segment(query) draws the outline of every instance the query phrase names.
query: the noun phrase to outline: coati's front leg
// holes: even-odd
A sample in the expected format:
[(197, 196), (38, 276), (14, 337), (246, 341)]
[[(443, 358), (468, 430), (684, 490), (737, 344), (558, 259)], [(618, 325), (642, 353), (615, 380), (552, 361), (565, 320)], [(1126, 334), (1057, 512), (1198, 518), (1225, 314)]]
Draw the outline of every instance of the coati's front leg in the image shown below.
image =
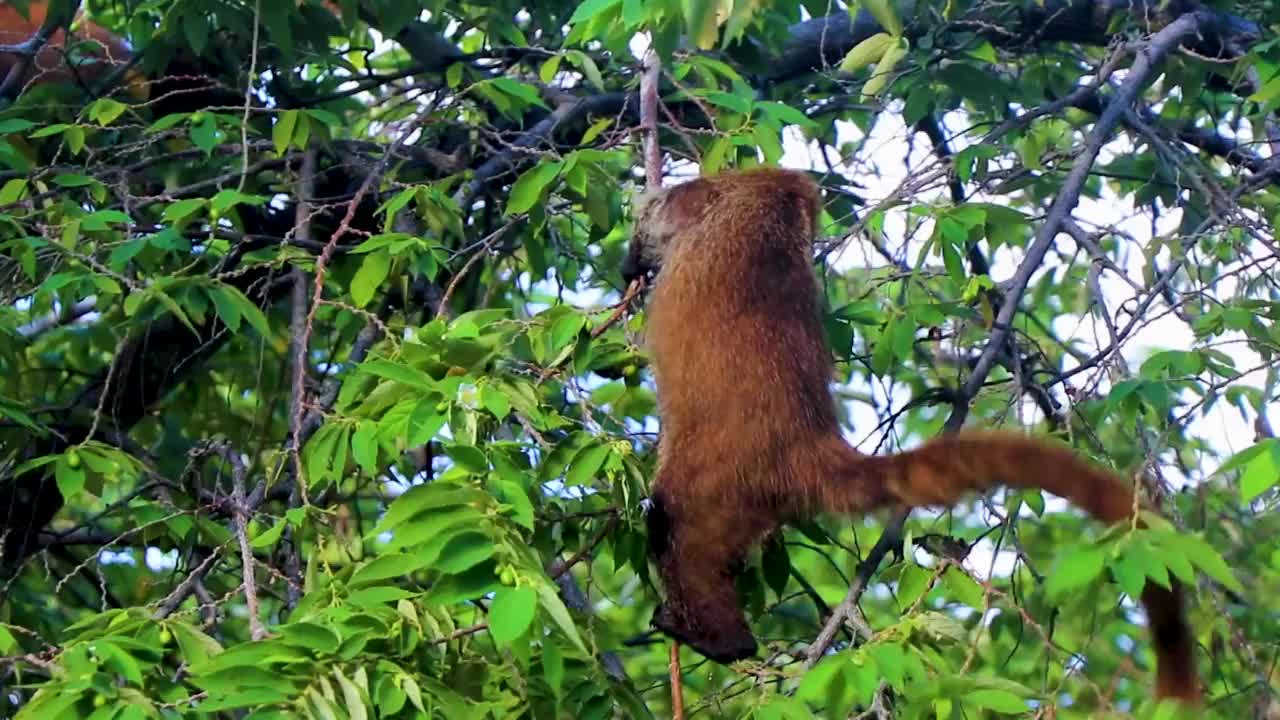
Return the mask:
[(659, 489), (654, 494), (654, 503), (647, 516), (650, 550), (659, 568), (666, 596), (655, 612), (651, 622), (658, 629), (716, 662), (727, 663), (751, 657), (756, 652), (756, 643), (737, 598), (734, 577), (749, 547), (761, 536), (772, 530), (775, 525), (772, 520), (726, 506), (689, 502), (686, 498), (673, 497)]

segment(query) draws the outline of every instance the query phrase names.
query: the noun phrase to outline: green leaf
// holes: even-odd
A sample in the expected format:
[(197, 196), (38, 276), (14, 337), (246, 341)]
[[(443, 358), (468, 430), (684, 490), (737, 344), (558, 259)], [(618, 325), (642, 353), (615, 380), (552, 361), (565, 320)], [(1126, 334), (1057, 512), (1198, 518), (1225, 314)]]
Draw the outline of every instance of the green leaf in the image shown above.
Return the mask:
[(384, 250), (367, 254), (351, 282), (351, 295), (353, 303), (358, 307), (365, 307), (386, 280), (391, 266), (391, 258), (389, 252)]
[(425, 373), (419, 370), (400, 363), (388, 360), (370, 360), (362, 363), (359, 367), (360, 371), (373, 375), (396, 381), (412, 388), (430, 391), (436, 390), (436, 383)]
[(580, 51), (572, 50), (566, 54), (571, 63), (579, 68), (589, 83), (599, 91), (605, 91), (604, 82), (602, 74), (594, 60), (586, 54)]
[(467, 506), (438, 508), (421, 514), (397, 528), (385, 545), (385, 551), (389, 552), (406, 548), (413, 548), (427, 558), (428, 564), (433, 564), (439, 556), (445, 542), (460, 530), (478, 527), (486, 520), (479, 511)]
[(189, 134), (192, 142), (208, 156), (218, 144), (219, 140), (217, 124), (215, 118), (212, 114), (206, 114), (200, 122), (191, 126)]
[(7, 181), (0, 189), (0, 204), (7, 205), (17, 202), (22, 197), (26, 190), (29, 182), (26, 178), (14, 178)]
[(1146, 584), (1146, 573), (1141, 562), (1131, 554), (1125, 553), (1115, 560), (1110, 566), (1111, 571), (1120, 589), (1131, 597), (1136, 598), (1140, 597)]
[(203, 198), (189, 198), (174, 202), (167, 206), (162, 213), (162, 218), (167, 221), (174, 223), (179, 223), (206, 206), (208, 201)]
[(437, 408), (438, 403), (429, 398), (425, 398), (415, 405), (409, 416), (406, 429), (406, 440), (409, 445), (415, 447), (423, 445), (435, 437), (447, 420), (447, 416)]
[(528, 629), (534, 617), (537, 606), (537, 592), (532, 588), (527, 586), (508, 588), (496, 594), (490, 607), (488, 617), (490, 633), (499, 646), (506, 646), (519, 637)]
[(719, 32), (716, 13), (717, 3), (712, 0), (683, 0), (682, 5), (684, 9), (687, 30), (699, 50), (709, 50), (715, 47)]
[(536, 587), (541, 606), (547, 613), (559, 628), (570, 640), (579, 651), (590, 655), (567, 609), (554, 589), (550, 586), (539, 582)]
[(560, 54), (556, 54), (547, 59), (539, 68), (539, 80), (545, 84), (551, 83), (559, 68), (564, 56)]
[(981, 689), (967, 693), (964, 697), (965, 702), (978, 707), (997, 711), (1001, 713), (1014, 714), (1027, 713), (1028, 707), (1026, 701), (1009, 691), (996, 689)]
[(465, 532), (455, 536), (449, 540), (441, 551), (439, 559), (433, 566), (446, 574), (459, 574), (494, 555), (495, 547), (492, 539), (483, 533), (477, 532)]
[(842, 60), (839, 66), (840, 70), (846, 72), (854, 72), (881, 60), (889, 48), (895, 44), (894, 38), (886, 33), (877, 33), (860, 42), (849, 51)]
[(770, 542), (765, 545), (762, 552), (762, 569), (765, 581), (775, 594), (782, 597), (791, 573), (791, 563), (785, 544), (781, 542)]
[[(56, 185), (69, 188), (82, 187), (94, 184), (95, 182), (93, 178), (84, 175), (71, 173), (63, 173), (55, 176), (51, 181)], [(200, 199), (195, 202), (203, 202)]]
[(488, 473), (490, 463), (482, 450), (474, 446), (452, 443), (447, 443), (444, 447), (446, 453), (457, 465), (471, 474), (484, 475)]
[(309, 484), (313, 485), (325, 478), (332, 476), (333, 472), (332, 462), (336, 445), (339, 437), (339, 427), (331, 423), (326, 423), (307, 441), (303, 448), (303, 458), (305, 471)]
[(1280, 96), (1280, 75), (1269, 81), (1261, 88), (1251, 95), (1247, 100), (1260, 104), (1264, 104)]
[(357, 428), (351, 437), (352, 451), (352, 457), (365, 473), (371, 477), (376, 477), (380, 471), (377, 464), (378, 450), (377, 434), (379, 429), (377, 424), (363, 419), (357, 424)]
[(504, 217), (526, 212), (538, 203), (548, 185), (557, 177), (562, 165), (560, 161), (544, 161), (522, 174), (512, 186), (506, 207), (504, 211)]
[(127, 109), (126, 105), (118, 101), (108, 97), (103, 97), (95, 101), (89, 108), (89, 115), (90, 119), (99, 123), (99, 125), (104, 127), (111, 124)]
[(509, 414), (511, 407), (509, 399), (501, 391), (490, 384), (484, 384), (479, 388), (480, 397), (482, 406), (498, 419), (502, 420)]
[(281, 537), (284, 530), (288, 523), (283, 520), (278, 520), (269, 528), (252, 539), (250, 543), (251, 547), (257, 548), (261, 548), (273, 546)]
[(128, 653), (111, 641), (100, 638), (94, 641), (94, 650), (100, 659), (104, 661), (105, 666), (124, 677), (132, 685), (139, 686), (143, 685), (143, 677), (137, 661)]
[(530, 84), (506, 77), (496, 77), (489, 81), (494, 87), (509, 95), (518, 98), (528, 105), (547, 107), (546, 103), (542, 100), (536, 88)]
[(763, 114), (768, 116), (780, 124), (789, 124), (812, 128), (818, 128), (819, 124), (800, 111), (786, 104), (772, 101), (759, 101), (755, 103), (755, 108)]
[(610, 453), (610, 446), (598, 443), (592, 443), (578, 451), (570, 462), (565, 474), (565, 483), (571, 486), (588, 485), (592, 480)]
[(272, 136), (275, 152), (279, 155), (285, 154), (294, 135), (300, 112), (299, 110), (287, 110), (280, 114), (272, 129)]
[(359, 689), (355, 684), (342, 673), (340, 669), (335, 668), (333, 673), (342, 692), (345, 708), (350, 720), (368, 720), (368, 716), (366, 704)]
[(86, 133), (84, 128), (80, 126), (70, 126), (64, 131), (63, 135), (64, 139), (67, 143), (68, 148), (73, 155), (78, 155), (84, 147), (86, 140)]
[(351, 576), (350, 585), (354, 587), (392, 578), (404, 576), (422, 568), (429, 563), (420, 556), (398, 553), (392, 553), (375, 558), (362, 566)]
[(1105, 564), (1105, 555), (1101, 549), (1091, 546), (1076, 546), (1059, 555), (1046, 582), (1046, 591), (1049, 597), (1056, 599), (1061, 597), (1070, 590), (1081, 587), (1095, 580), (1103, 571)]
[(551, 327), (550, 350), (553, 354), (559, 352), (572, 341), (576, 339), (585, 324), (586, 318), (582, 315), (575, 312), (558, 317)]
[(812, 669), (805, 673), (796, 691), (796, 698), (820, 706), (827, 706), (844, 694), (846, 671), (850, 664), (849, 655), (840, 653), (823, 657)]
[(895, 37), (900, 37), (903, 33), (903, 27), (902, 22), (890, 0), (863, 0), (862, 4), (886, 32)]
[(1245, 590), (1236, 578), (1227, 562), (1216, 550), (1197, 534), (1185, 531), (1162, 532), (1156, 536), (1159, 544), (1169, 549), (1168, 555), (1179, 555), (1186, 558), (1208, 575), (1235, 593), (1245, 594)]
[(985, 609), (984, 599), (985, 595), (982, 586), (978, 583), (963, 570), (955, 565), (949, 565), (943, 573), (941, 578), (943, 583), (949, 591), (968, 606), (981, 611)]
[(1240, 479), (1240, 491), (1242, 500), (1249, 503), (1280, 482), (1280, 445), (1275, 439), (1271, 439), (1271, 444), (1267, 452), (1260, 452), (1248, 462)]
[(573, 25), (587, 21), (621, 3), (623, 0), (584, 0), (575, 10), (568, 22)]
[(77, 450), (73, 448), (65, 454), (59, 457), (55, 465), (55, 480), (59, 491), (65, 499), (69, 500), (78, 496), (85, 487), (85, 474), (78, 460)]
[[(221, 318), (226, 322), (226, 318), (222, 316), (223, 307), (234, 307), (234, 313), (248, 322), (253, 329), (263, 338), (270, 338), (273, 334), (265, 315), (260, 308), (237, 288), (223, 284), (209, 290), (208, 293), (213, 300)], [(240, 325), (237, 320), (236, 327)]]
[(903, 570), (899, 579), (897, 591), (897, 600), (899, 609), (904, 611), (911, 607), (927, 590), (933, 574), (932, 570), (913, 563), (908, 563)]
[(564, 676), (565, 667), (563, 653), (552, 637), (542, 639), (542, 665), (545, 680), (555, 696), (560, 697)]
[(0, 121), (0, 135), (20, 133), (31, 128), (36, 127), (36, 124), (28, 120), (21, 118), (7, 118)]
[(451, 483), (437, 482), (414, 486), (394, 500), (381, 520), (368, 535), (373, 536), (392, 530), (419, 513), (436, 508), (453, 506), (482, 504), (489, 498), (488, 494), (476, 488), (458, 486)]
[(172, 633), (182, 653), (183, 660), (193, 667), (204, 663), (210, 658), (218, 655), (224, 651), (220, 644), (213, 638), (197, 628), (181, 620), (167, 619), (164, 624)]

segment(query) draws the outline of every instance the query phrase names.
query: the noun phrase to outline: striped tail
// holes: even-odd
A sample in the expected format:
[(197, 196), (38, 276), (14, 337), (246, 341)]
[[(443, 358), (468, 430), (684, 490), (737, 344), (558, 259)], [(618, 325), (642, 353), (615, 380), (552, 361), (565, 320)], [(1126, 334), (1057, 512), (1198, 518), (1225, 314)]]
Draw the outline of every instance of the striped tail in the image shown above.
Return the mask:
[[(984, 491), (1000, 485), (1041, 489), (1067, 499), (1108, 524), (1131, 521), (1136, 508), (1135, 493), (1120, 477), (1086, 460), (1068, 448), (1024, 436), (1003, 433), (967, 432), (940, 437), (918, 448), (895, 455), (881, 456), (858, 455), (850, 447), (844, 457), (846, 485), (853, 497), (848, 505), (865, 505), (869, 498), (874, 505), (927, 506), (950, 506), (974, 491)], [(1201, 688), (1195, 671), (1193, 634), (1185, 619), (1183, 590), (1173, 578), (1169, 590), (1148, 581), (1141, 598), (1147, 613), (1157, 660), (1157, 698), (1175, 698), (1195, 705), (1201, 701)]]

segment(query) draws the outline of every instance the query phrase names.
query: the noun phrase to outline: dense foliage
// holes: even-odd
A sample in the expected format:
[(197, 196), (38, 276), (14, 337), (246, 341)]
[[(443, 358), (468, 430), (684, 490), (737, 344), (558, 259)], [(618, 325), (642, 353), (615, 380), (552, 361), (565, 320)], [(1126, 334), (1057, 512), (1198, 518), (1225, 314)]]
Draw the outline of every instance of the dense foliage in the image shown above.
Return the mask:
[[(644, 634), (659, 594), (646, 557), (643, 513), (659, 422), (643, 349), (643, 301), (622, 305), (619, 267), (642, 174), (637, 90), (649, 40), (663, 64), (660, 124), (669, 177), (764, 162), (811, 168), (825, 193), (817, 266), (849, 437), (867, 452), (889, 452), (968, 424), (1050, 434), (1139, 481), (1170, 520), (1150, 530), (1107, 529), (1036, 492), (1000, 492), (948, 512), (915, 512), (897, 536), (889, 517), (825, 518), (786, 531), (751, 558), (739, 584), (763, 652), (731, 668), (682, 653), (687, 717), (1059, 717), (1151, 714), (1152, 650), (1134, 595), (1145, 578), (1190, 582), (1199, 659), (1213, 716), (1258, 717), (1277, 708), (1280, 574), (1280, 440), (1273, 438), (1280, 344), (1280, 51), (1277, 6), (1061, 0), (765, 3), (754, 0), (489, 0), (104, 0), (83, 3), (83, 18), (128, 39), (135, 56), (98, 63), (93, 46), (32, 29), (7, 36), (0, 164), (0, 718), (254, 717), (670, 717), (666, 642)], [(54, 83), (26, 56), (52, 41), (73, 72)], [(80, 4), (54, 0), (47, 31)], [(829, 648), (814, 643), (826, 623), (837, 631)]]

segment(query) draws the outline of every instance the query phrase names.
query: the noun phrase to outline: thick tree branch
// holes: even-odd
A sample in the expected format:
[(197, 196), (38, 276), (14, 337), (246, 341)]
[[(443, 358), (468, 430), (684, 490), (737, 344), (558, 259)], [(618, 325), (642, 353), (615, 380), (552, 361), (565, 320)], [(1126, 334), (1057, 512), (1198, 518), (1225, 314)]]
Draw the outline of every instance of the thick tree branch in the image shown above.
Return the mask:
[[(1193, 11), (1200, 16), (1196, 35), (1188, 47), (1198, 54), (1211, 57), (1234, 56), (1232, 48), (1247, 47), (1262, 37), (1260, 27), (1245, 18), (1208, 8), (1193, 0), (1162, 2), (1155, 0), (1046, 0), (1039, 2), (1020, 1), (1011, 3), (990, 3), (982, 7), (976, 17), (963, 17), (951, 23), (953, 29), (978, 33), (996, 46), (1008, 48), (1058, 42), (1103, 46), (1112, 41), (1111, 20), (1122, 12), (1147, 21), (1152, 30), (1162, 28)], [(769, 60), (768, 78), (775, 81), (790, 80), (813, 72), (835, 67), (846, 53), (860, 42), (883, 30), (864, 6), (853, 19), (843, 11), (795, 24), (781, 52)], [(908, 28), (908, 34), (919, 35), (927, 30), (922, 24)]]

